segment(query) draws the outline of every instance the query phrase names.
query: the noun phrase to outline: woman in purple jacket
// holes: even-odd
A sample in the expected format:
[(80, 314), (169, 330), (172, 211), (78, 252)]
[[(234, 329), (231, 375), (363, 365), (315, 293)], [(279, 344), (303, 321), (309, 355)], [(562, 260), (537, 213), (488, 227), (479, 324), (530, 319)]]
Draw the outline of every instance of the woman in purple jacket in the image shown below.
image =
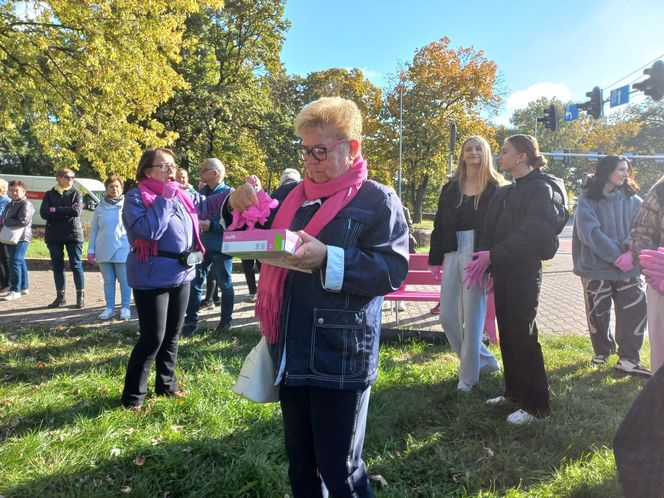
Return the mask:
[(218, 215), (228, 191), (207, 198), (184, 189), (173, 179), (177, 169), (174, 153), (170, 149), (156, 148), (145, 151), (140, 159), (137, 172), (138, 187), (127, 192), (123, 213), (123, 220), (131, 248), (127, 261), (128, 282), (133, 292), (139, 320), (140, 335), (129, 359), (121, 402), (126, 408), (139, 411), (147, 392), (147, 379), (154, 360), (157, 370), (155, 391), (159, 395), (182, 397), (175, 372), (179, 336), (189, 296), (190, 282), (194, 277), (194, 266), (202, 260), (203, 247), (199, 237), (199, 215), (203, 220)]

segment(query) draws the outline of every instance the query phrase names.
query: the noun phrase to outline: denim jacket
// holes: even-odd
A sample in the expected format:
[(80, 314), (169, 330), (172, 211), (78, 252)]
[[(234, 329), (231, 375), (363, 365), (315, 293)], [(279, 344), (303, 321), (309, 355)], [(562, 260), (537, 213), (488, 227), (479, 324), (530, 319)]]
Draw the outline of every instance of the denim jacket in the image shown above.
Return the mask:
[[(401, 204), (396, 194), (375, 181), (366, 181), (357, 194), (315, 238), (329, 246), (327, 267), (312, 273), (289, 271), (285, 282), (279, 342), (271, 347), (278, 379), (290, 386), (311, 386), (336, 389), (364, 389), (375, 381), (378, 371), (378, 358), (383, 296), (399, 288), (405, 279), (408, 269), (408, 231)], [(290, 228), (293, 232), (302, 229), (320, 207), (320, 203), (306, 203), (296, 212)], [(325, 289), (326, 275), (334, 263), (342, 277), (337, 290)], [(276, 191), (273, 196), (281, 202), (296, 184), (288, 184)]]

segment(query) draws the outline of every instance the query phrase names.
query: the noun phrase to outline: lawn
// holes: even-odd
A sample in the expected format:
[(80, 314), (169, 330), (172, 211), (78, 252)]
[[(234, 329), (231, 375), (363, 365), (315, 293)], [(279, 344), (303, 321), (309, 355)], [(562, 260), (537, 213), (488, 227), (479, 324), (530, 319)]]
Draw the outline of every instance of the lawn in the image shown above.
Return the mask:
[[(257, 331), (250, 329), (222, 337), (202, 335), (182, 340), (178, 370), (182, 387), (189, 395), (183, 400), (148, 397), (145, 413), (137, 414), (123, 410), (119, 404), (124, 368), (137, 332), (133, 328), (115, 329), (102, 328), (0, 329), (0, 494), (6, 497), (171, 496), (285, 497), (289, 492), (278, 405), (255, 405), (234, 395), (230, 390), (244, 357), (259, 338)], [(416, 341), (383, 346), (381, 357), (381, 374), (373, 390), (364, 452), (370, 473), (382, 477), (374, 482), (378, 497), (521, 497), (620, 497), (611, 447), (614, 431), (645, 380), (620, 375), (608, 368), (590, 368), (591, 349), (587, 337), (547, 337), (542, 342), (550, 378), (553, 412), (551, 418), (525, 427), (508, 427), (504, 421), (510, 407), (487, 407), (483, 400), (501, 392), (501, 377), (494, 374), (483, 379), (481, 389), (469, 395), (456, 392), (455, 371), (459, 364), (449, 349)]]

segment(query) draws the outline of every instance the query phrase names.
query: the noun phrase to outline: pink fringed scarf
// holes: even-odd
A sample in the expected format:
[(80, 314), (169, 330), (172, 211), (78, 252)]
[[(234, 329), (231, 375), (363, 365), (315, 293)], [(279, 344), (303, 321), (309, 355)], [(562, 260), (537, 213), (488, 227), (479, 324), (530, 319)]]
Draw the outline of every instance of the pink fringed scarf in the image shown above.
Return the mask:
[[(306, 200), (313, 201), (317, 199), (326, 199), (313, 217), (302, 230), (315, 238), (325, 226), (353, 199), (368, 176), (367, 161), (359, 155), (348, 171), (342, 175), (326, 183), (315, 183), (308, 177), (290, 192), (283, 202), (272, 224), (272, 228), (289, 228), (296, 213)], [(285, 281), (288, 271), (284, 268), (265, 264), (261, 267), (256, 308), (256, 315), (259, 320), (263, 334), (269, 343), (276, 343), (279, 337), (279, 328)]]
[[(152, 178), (148, 178), (140, 181), (138, 186), (144, 206), (151, 208), (157, 196), (162, 194), (165, 182)], [(180, 200), (191, 217), (193, 225), (193, 231), (196, 242), (196, 250), (205, 252), (203, 245), (200, 238), (200, 231), (197, 211), (192, 201), (183, 189), (178, 189), (176, 195)], [(149, 257), (157, 255), (158, 249), (158, 241), (154, 240), (150, 240), (136, 239), (132, 245), (133, 249), (136, 253), (138, 261), (147, 261)]]

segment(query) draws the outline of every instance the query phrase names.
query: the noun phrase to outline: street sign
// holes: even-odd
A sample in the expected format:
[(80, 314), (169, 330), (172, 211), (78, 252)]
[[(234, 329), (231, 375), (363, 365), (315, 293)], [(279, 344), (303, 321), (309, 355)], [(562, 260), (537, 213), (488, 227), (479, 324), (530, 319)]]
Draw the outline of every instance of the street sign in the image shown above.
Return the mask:
[(611, 108), (628, 103), (629, 101), (630, 85), (625, 85), (625, 86), (615, 89), (610, 92), (610, 106)]
[(573, 105), (566, 106), (564, 110), (564, 120), (565, 122), (569, 122), (574, 120), (578, 118), (579, 112), (578, 105), (576, 104), (571, 104)]

